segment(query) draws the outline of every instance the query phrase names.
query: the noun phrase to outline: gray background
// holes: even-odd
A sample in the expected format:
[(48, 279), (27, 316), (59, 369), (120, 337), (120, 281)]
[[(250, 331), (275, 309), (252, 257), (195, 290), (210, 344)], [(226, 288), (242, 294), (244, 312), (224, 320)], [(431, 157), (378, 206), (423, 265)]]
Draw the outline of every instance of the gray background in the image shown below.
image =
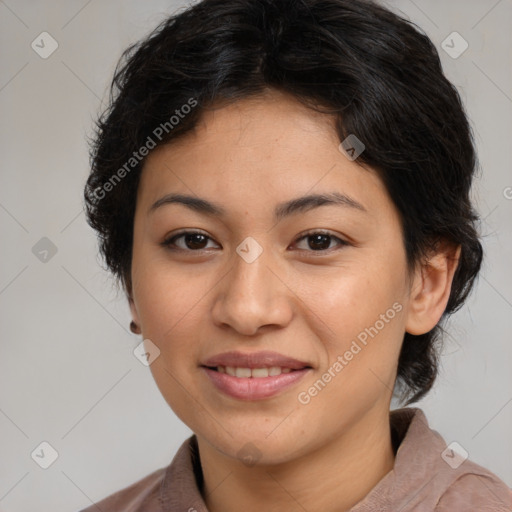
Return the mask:
[[(94, 233), (86, 224), (82, 208), (82, 189), (89, 169), (85, 139), (105, 95), (120, 52), (184, 3), (160, 0), (78, 0), (42, 1), (0, 0), (0, 84), (1, 132), (0, 225), (2, 241), (2, 263), (0, 273), (0, 511), (27, 512), (35, 510), (72, 511), (86, 506), (167, 464), (190, 431), (175, 416), (161, 396), (148, 369), (131, 352), (141, 340), (127, 330), (130, 318), (126, 302), (100, 264)], [(510, 169), (512, 121), (511, 52), (512, 0), (390, 0), (386, 3), (420, 25), (439, 48), (445, 71), (461, 92), (475, 130), (483, 172), (475, 187), (474, 197), (482, 217), (486, 260), (476, 290), (464, 308), (450, 322), (441, 375), (432, 393), (421, 404), (432, 426), (449, 442), (458, 441), (474, 461), (488, 468), (512, 487), (512, 343), (512, 278), (510, 270), (512, 254), (512, 174)], [(40, 468), (30, 456), (43, 440), (48, 442), (58, 451), (58, 459), (47, 469)], [(30, 46), (42, 31), (48, 31), (60, 46), (51, 56), (44, 60)], [(440, 45), (455, 30), (469, 43), (469, 48), (455, 60)], [(46, 236), (58, 250), (40, 261), (41, 250), (47, 245)]]

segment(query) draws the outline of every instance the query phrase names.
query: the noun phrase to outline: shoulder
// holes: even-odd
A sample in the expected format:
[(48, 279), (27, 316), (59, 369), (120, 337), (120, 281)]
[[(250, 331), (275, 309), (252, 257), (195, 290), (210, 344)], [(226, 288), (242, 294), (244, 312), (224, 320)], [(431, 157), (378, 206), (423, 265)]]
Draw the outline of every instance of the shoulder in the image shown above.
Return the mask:
[(166, 468), (161, 468), (126, 487), (108, 496), (86, 508), (79, 512), (117, 512), (138, 512), (143, 510), (146, 512), (160, 512), (161, 510), (159, 499), (160, 497), (160, 488), (165, 474)]
[[(391, 421), (396, 441), (400, 444), (396, 454), (394, 470), (393, 498), (408, 504), (406, 510), (416, 510), (415, 506), (421, 503), (425, 510), (435, 510), (435, 512), (463, 512), (477, 510), (481, 512), (512, 512), (512, 491), (497, 475), (467, 458), (468, 453), (455, 443), (447, 444), (441, 435), (430, 427), (424, 414), (419, 408), (406, 408), (392, 411)], [(396, 497), (397, 491), (400, 496)]]
[(152, 472), (143, 478), (89, 506), (79, 512), (161, 512), (178, 508), (183, 508), (182, 504), (201, 500), (194, 471), (197, 449), (197, 439), (193, 436), (183, 442), (169, 465)]
[(512, 490), (497, 476), (486, 469), (471, 461), (467, 460), (464, 464), (465, 468), (464, 472), (453, 481), (449, 487), (441, 496), (435, 509), (436, 512), (451, 512), (461, 510), (477, 510), (480, 512), (512, 512)]

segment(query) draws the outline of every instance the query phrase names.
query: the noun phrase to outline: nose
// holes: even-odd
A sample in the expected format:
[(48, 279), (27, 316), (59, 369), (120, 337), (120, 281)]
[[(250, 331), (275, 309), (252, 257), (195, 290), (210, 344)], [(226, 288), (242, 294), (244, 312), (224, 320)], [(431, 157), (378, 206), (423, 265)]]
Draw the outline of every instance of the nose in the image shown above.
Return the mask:
[(272, 264), (271, 257), (267, 255), (271, 252), (264, 250), (257, 259), (251, 262), (246, 261), (236, 253), (233, 258), (233, 265), (216, 288), (216, 292), (212, 312), (213, 321), (218, 326), (223, 328), (230, 327), (238, 333), (248, 336), (253, 336), (263, 329), (276, 328), (282, 328), (289, 324), (293, 316), (293, 294), (287, 286), (276, 265)]

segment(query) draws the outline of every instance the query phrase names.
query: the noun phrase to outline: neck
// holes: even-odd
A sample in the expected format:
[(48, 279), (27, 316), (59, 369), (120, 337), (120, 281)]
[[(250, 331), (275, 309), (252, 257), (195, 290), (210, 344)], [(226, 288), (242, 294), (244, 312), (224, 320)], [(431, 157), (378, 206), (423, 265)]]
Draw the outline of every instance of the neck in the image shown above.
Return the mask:
[(248, 467), (220, 453), (205, 441), (198, 437), (198, 443), (204, 482), (204, 500), (210, 512), (258, 512), (263, 509), (270, 512), (286, 510), (294, 511), (319, 510), (326, 512), (346, 512), (365, 497), (372, 488), (393, 468), (394, 458), (389, 421), (389, 409), (382, 411), (371, 411), (338, 437), (328, 442), (316, 450), (296, 459), (280, 464)]

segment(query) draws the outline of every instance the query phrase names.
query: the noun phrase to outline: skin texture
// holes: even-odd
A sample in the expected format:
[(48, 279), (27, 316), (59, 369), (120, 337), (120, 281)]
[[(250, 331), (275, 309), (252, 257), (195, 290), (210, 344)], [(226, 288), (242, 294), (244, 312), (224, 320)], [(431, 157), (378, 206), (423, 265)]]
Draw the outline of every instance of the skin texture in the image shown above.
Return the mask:
[[(299, 510), (343, 511), (358, 503), (393, 466), (394, 458), (389, 429), (388, 413), (404, 331), (417, 335), (433, 329), (445, 309), (460, 249), (445, 244), (423, 265), (408, 273), (399, 216), (378, 174), (351, 161), (340, 151), (332, 117), (309, 110), (290, 97), (270, 90), (263, 95), (206, 112), (194, 132), (153, 151), (146, 160), (139, 187), (134, 225), (132, 288), (128, 291), (131, 313), (142, 334), (160, 348), (160, 356), (149, 366), (160, 390), (170, 407), (197, 435), (205, 483), (205, 500), (211, 512)], [(270, 350), (307, 362), (312, 368), (298, 384), (269, 399), (243, 402), (220, 393), (211, 383), (199, 365), (210, 356), (232, 350), (247, 352)], [(374, 325), (396, 303), (402, 307), (307, 405), (299, 402), (298, 394), (309, 389), (348, 349), (364, 329)], [(275, 221), (272, 214), (277, 204), (309, 193), (344, 193), (363, 205), (367, 212), (345, 206), (325, 205)], [(224, 217), (207, 216), (179, 204), (167, 204), (149, 212), (151, 205), (168, 193), (190, 194), (214, 202), (227, 210)], [(249, 264), (235, 252), (240, 243), (250, 235), (264, 250), (256, 260)], [(210, 238), (187, 246), (183, 237), (175, 241), (174, 250), (161, 244), (183, 229), (199, 230)], [(349, 243), (341, 246), (336, 238), (327, 238), (319, 251), (305, 232), (323, 230)], [(249, 442), (257, 448), (257, 463), (249, 466), (240, 462)]]

